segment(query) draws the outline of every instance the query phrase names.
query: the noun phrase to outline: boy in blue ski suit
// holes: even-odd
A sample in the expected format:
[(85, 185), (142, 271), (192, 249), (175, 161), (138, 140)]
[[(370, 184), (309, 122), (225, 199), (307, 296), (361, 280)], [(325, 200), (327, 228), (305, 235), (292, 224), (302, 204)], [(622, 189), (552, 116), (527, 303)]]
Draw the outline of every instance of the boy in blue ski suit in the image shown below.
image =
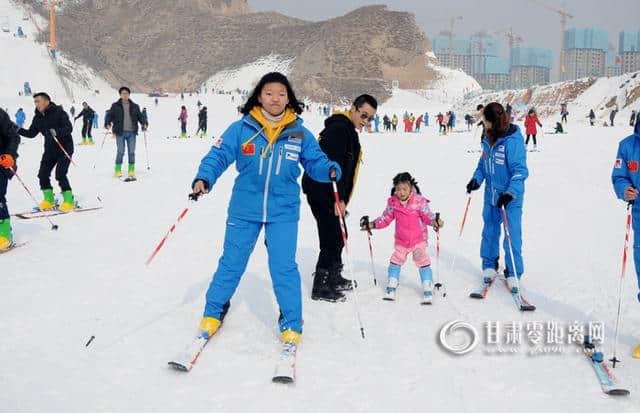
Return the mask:
[[(225, 304), (229, 302), (240, 281), (261, 229), (265, 227), (265, 241), (269, 258), (269, 266), (274, 290), (281, 313), (280, 326), (284, 341), (298, 342), (302, 329), (302, 302), (299, 270), (295, 261), (300, 203), (300, 187), (297, 180), (300, 175), (299, 163), (313, 179), (322, 182), (330, 182), (330, 174), (333, 169), (338, 180), (341, 174), (339, 165), (329, 160), (309, 130), (302, 126), (302, 119), (297, 117), (299, 105), (283, 74), (266, 74), (259, 84), (243, 110), (245, 116), (231, 125), (216, 142), (201, 163), (193, 184), (194, 192), (208, 192), (223, 173), (234, 161), (239, 174), (236, 178), (229, 206), (223, 253), (206, 295), (206, 305), (199, 332), (211, 335), (218, 329)], [(264, 101), (257, 103), (255, 96), (275, 85), (286, 86), (289, 104), (281, 115), (270, 114), (264, 108)]]
[[(526, 151), (523, 138), (518, 126), (510, 124), (505, 112), (500, 104), (488, 104), (484, 114), (494, 120), (493, 124), (502, 122), (504, 126), (495, 138), (495, 142), (492, 146), (490, 137), (485, 135), (482, 144), (482, 154), (472, 178), (467, 187), (468, 193), (479, 188), (481, 184), (485, 183), (483, 214), (484, 224), (480, 252), (485, 283), (497, 269), (500, 254), (499, 243), (501, 232), (501, 225), (503, 220), (501, 206), (505, 207), (512, 244), (516, 269), (514, 270), (506, 236), (503, 242), (507, 272), (507, 280), (515, 274), (520, 278), (524, 271), (522, 255), (522, 231), (521, 224), (523, 201), (525, 189), (524, 182), (528, 176), (528, 170), (526, 162)], [(491, 122), (484, 122), (490, 124), (494, 129), (486, 129), (489, 133), (496, 128)], [(500, 119), (496, 120), (496, 112)], [(487, 114), (487, 108), (492, 112)]]

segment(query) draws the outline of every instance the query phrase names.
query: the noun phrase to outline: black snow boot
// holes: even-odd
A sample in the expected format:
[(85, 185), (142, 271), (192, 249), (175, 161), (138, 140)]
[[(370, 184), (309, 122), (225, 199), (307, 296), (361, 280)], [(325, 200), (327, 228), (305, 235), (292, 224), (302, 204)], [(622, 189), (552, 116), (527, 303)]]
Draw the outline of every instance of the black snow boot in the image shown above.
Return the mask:
[(346, 297), (340, 292), (335, 290), (330, 282), (330, 274), (328, 270), (320, 268), (316, 268), (316, 272), (314, 274), (314, 279), (312, 291), (312, 300), (321, 300), (331, 302), (341, 302), (346, 300)]
[[(353, 289), (353, 285), (351, 280), (346, 279), (342, 277), (343, 264), (335, 264), (330, 271), (330, 282), (334, 289), (339, 292), (344, 291), (349, 291)], [(356, 287), (357, 289), (357, 282), (354, 280)]]

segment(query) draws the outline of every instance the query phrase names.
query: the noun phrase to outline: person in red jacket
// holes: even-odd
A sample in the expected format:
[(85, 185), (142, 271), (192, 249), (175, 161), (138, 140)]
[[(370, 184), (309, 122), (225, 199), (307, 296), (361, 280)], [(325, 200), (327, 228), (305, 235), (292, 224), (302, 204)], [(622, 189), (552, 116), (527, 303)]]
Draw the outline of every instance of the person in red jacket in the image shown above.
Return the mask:
[(536, 138), (537, 134), (537, 125), (542, 126), (536, 112), (533, 108), (529, 110), (528, 114), (525, 119), (526, 137), (525, 145), (528, 147), (528, 142), (529, 144), (530, 137), (533, 137), (533, 151), (537, 151), (537, 142)]

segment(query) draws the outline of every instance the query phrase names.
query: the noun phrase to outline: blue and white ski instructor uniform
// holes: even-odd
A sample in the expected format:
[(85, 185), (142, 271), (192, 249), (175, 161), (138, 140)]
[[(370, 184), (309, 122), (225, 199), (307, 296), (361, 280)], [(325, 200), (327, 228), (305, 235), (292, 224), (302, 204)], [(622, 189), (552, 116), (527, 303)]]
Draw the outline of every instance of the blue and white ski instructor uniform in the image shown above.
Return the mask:
[(239, 174), (235, 181), (229, 206), (223, 253), (206, 295), (205, 317), (220, 318), (224, 306), (232, 297), (246, 268), (249, 257), (255, 246), (260, 230), (264, 226), (269, 268), (276, 297), (282, 316), (280, 320), (280, 330), (302, 333), (302, 304), (300, 275), (295, 261), (300, 204), (300, 187), (297, 180), (301, 172), (299, 163), (314, 180), (321, 182), (330, 182), (330, 170), (335, 169), (339, 181), (341, 174), (340, 167), (323, 153), (311, 132), (302, 125), (303, 121), (289, 109), (278, 134), (269, 139), (267, 122), (255, 111), (232, 124), (216, 142), (210, 151), (202, 160), (194, 182), (202, 179), (209, 190), (223, 173), (234, 161)]
[[(619, 145), (615, 163), (612, 174), (612, 181), (615, 193), (619, 199), (624, 200), (624, 191), (630, 187), (640, 190), (640, 121), (636, 121), (634, 133), (621, 141)], [(640, 234), (640, 200), (636, 199), (632, 207), (632, 223), (634, 235), (633, 249), (634, 251), (634, 260), (639, 289), (640, 287), (640, 237), (634, 234)], [(640, 300), (640, 293), (637, 298)]]
[(483, 214), (484, 227), (483, 227), (480, 253), (482, 260), (482, 269), (497, 269), (497, 265), (500, 254), (499, 247), (499, 242), (501, 234), (502, 210), (496, 205), (499, 197), (502, 193), (509, 193), (514, 199), (505, 207), (511, 239), (516, 268), (514, 272), (506, 236), (503, 242), (505, 254), (506, 267), (510, 275), (517, 274), (519, 279), (525, 271), (522, 256), (522, 212), (525, 188), (524, 183), (529, 174), (526, 161), (526, 150), (523, 137), (517, 125), (510, 125), (505, 134), (497, 139), (494, 145), (490, 146), (486, 136), (482, 142), (482, 154), (472, 178), (480, 184), (485, 183)]

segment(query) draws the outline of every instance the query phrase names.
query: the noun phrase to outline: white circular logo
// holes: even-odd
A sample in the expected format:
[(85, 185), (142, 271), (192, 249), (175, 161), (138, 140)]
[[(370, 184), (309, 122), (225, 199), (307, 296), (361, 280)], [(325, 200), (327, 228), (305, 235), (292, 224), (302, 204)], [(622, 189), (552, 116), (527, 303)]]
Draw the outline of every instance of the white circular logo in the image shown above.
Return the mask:
[[(458, 320), (447, 322), (440, 330), (439, 339), (442, 346), (448, 351), (454, 354), (461, 355), (471, 352), (478, 344), (478, 334), (475, 328), (471, 324)], [(449, 336), (458, 330), (462, 330), (466, 333), (467, 339), (461, 344), (450, 344)]]

